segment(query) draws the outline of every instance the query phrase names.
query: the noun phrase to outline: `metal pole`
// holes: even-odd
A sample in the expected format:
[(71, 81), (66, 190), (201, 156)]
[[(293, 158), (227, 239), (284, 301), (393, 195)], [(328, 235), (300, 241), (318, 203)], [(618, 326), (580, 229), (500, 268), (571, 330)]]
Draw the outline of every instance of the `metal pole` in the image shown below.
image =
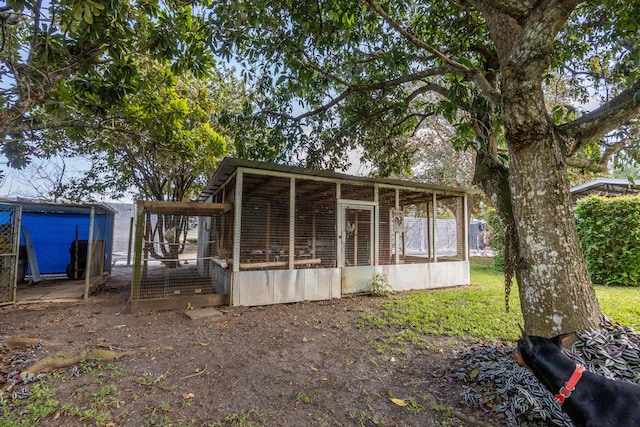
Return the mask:
[(128, 243), (127, 260), (127, 264), (125, 265), (130, 266), (131, 264), (131, 257), (133, 242), (134, 219), (133, 217), (132, 217), (130, 218), (129, 237)]

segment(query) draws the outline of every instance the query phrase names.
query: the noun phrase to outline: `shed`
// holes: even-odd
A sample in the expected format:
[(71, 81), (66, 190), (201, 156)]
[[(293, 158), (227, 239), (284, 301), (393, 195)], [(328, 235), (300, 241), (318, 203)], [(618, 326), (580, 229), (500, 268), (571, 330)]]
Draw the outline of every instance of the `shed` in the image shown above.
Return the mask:
[(604, 178), (598, 178), (572, 187), (571, 187), (570, 192), (574, 201), (587, 196), (596, 194), (608, 196), (615, 196), (640, 193), (640, 187), (636, 184), (628, 179)]
[[(390, 179), (353, 176), (336, 172), (225, 157), (196, 202), (187, 205), (178, 202), (172, 210), (170, 203), (148, 202), (139, 206), (133, 283), (129, 310), (201, 306), (214, 303), (249, 306), (337, 298), (347, 295), (371, 292), (374, 275), (383, 276), (394, 290), (425, 289), (469, 284), (469, 237), (467, 197), (473, 190)], [(190, 224), (197, 221), (192, 240), (187, 238), (188, 230), (178, 226), (180, 239), (173, 234), (178, 223)], [(171, 255), (171, 246), (176, 245), (188, 252), (190, 242), (196, 243), (190, 255)], [(165, 266), (163, 272), (151, 272), (152, 254)]]
[(114, 210), (103, 204), (83, 204), (59, 203), (25, 200), (14, 200), (2, 199), (0, 203), (0, 252), (2, 263), (0, 270), (0, 304), (15, 303), (18, 286), (28, 286), (38, 283), (42, 286), (52, 285), (55, 281), (70, 280), (84, 282), (84, 297), (87, 298), (91, 288), (101, 282), (104, 275), (110, 273), (113, 236)]

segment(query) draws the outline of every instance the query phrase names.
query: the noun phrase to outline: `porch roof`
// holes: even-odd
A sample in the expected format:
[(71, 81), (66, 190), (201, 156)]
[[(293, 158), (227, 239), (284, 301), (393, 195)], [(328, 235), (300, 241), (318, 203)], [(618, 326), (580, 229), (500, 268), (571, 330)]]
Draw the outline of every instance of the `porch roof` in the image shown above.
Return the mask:
[(403, 180), (387, 178), (378, 178), (362, 176), (355, 176), (329, 170), (322, 170), (282, 164), (226, 157), (222, 161), (206, 187), (199, 195), (198, 201), (205, 201), (210, 196), (232, 176), (238, 168), (244, 168), (298, 175), (302, 178), (316, 177), (321, 178), (362, 183), (381, 184), (419, 189), (430, 190), (436, 192), (454, 195), (477, 194), (478, 190), (462, 187), (453, 187)]

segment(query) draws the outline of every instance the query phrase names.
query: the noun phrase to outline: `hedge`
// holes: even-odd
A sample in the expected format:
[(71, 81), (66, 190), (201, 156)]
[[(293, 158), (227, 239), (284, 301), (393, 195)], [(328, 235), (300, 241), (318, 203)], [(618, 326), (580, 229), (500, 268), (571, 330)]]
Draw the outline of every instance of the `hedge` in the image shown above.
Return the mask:
[(609, 286), (640, 286), (640, 196), (624, 196), (609, 198), (598, 196), (591, 196), (578, 201), (576, 211), (576, 217), (579, 234), (588, 269), (594, 284)]

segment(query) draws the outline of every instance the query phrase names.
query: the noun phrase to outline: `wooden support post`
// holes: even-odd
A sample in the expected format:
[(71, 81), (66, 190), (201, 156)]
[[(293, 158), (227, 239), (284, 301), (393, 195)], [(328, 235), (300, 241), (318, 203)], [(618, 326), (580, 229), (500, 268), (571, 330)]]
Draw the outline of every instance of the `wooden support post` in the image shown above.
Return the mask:
[[(395, 232), (394, 233), (395, 257), (394, 264), (397, 264), (396, 265), (400, 263), (400, 237), (399, 233)], [(395, 209), (398, 210), (400, 209), (399, 195), (399, 191), (397, 188), (395, 191)], [(390, 216), (390, 222), (392, 222), (392, 218)]]
[(358, 266), (358, 212), (356, 209), (354, 212), (354, 229), (353, 234), (354, 240), (353, 238), (354, 250), (354, 266)]
[(133, 238), (134, 222), (134, 218), (132, 217), (130, 218), (129, 235), (128, 243), (127, 260), (127, 266), (131, 266), (131, 256), (133, 244)]
[(313, 258), (317, 255), (316, 250), (317, 243), (315, 242), (317, 241), (316, 236), (316, 210), (315, 203), (312, 207), (312, 246), (311, 250), (312, 252), (311, 254)]
[(463, 198), (463, 216), (464, 214), (463, 223), (464, 245), (464, 261), (469, 261), (469, 222), (468, 211), (469, 213), (468, 206), (468, 196), (465, 194)]
[(436, 226), (437, 222), (436, 223), (437, 217), (437, 197), (435, 193), (433, 193), (432, 198), (433, 213), (432, 222), (432, 228), (433, 232), (432, 233), (433, 237), (432, 241), (433, 249), (433, 263), (437, 262), (437, 230)]
[[(244, 173), (243, 170), (239, 169), (236, 174), (236, 183), (234, 207), (233, 228), (233, 271), (235, 272), (239, 271), (240, 256), (241, 228), (242, 202), (243, 196), (242, 192), (243, 188), (243, 177)], [(231, 301), (233, 301), (233, 295), (231, 295)]]
[(433, 254), (432, 247), (432, 240), (431, 217), (431, 205), (428, 201), (426, 204), (426, 208), (427, 230), (427, 244), (428, 258), (432, 258)]
[(271, 243), (270, 245), (271, 227), (271, 201), (267, 200), (266, 224), (265, 241), (265, 261), (268, 262), (270, 261), (270, 251)]
[(289, 209), (289, 237), (288, 260), (288, 267), (290, 270), (294, 269), (295, 245), (295, 201), (296, 185), (295, 178), (291, 177), (290, 180), (290, 186)]
[[(144, 228), (145, 230), (144, 221), (146, 214), (145, 210), (139, 208), (137, 211), (137, 221), (135, 231), (134, 260), (132, 280), (131, 295), (130, 300), (138, 300), (140, 296), (142, 261), (143, 251), (147, 252), (146, 246)], [(146, 268), (146, 260), (145, 262), (145, 270)], [(146, 276), (146, 269), (145, 274)]]
[(91, 208), (89, 230), (87, 246), (87, 250), (84, 269), (85, 283), (84, 295), (83, 296), (84, 300), (87, 300), (88, 298), (90, 286), (91, 266), (92, 250), (94, 245), (93, 236), (93, 232), (95, 224), (95, 208), (93, 205)]

